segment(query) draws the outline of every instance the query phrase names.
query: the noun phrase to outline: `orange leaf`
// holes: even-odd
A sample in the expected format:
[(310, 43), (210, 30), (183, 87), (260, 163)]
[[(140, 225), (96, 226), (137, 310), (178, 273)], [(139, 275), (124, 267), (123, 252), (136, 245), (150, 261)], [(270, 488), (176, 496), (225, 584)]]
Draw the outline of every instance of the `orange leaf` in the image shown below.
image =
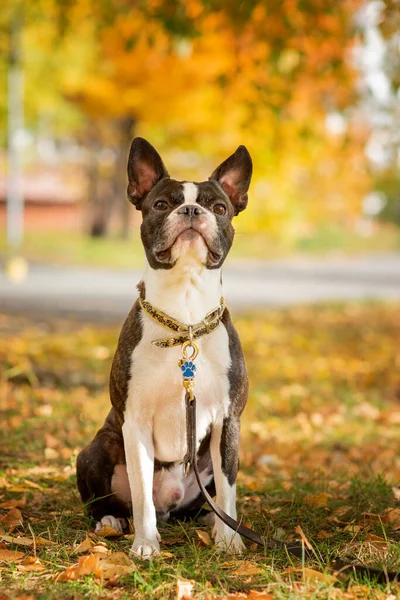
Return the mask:
[(23, 552), (5, 549), (0, 549), (0, 561), (12, 562), (13, 561), (21, 559), (24, 555), (24, 553)]
[(45, 570), (46, 568), (40, 560), (34, 557), (30, 556), (26, 558), (18, 565), (18, 570), (24, 572), (40, 572)]
[(59, 574), (56, 578), (56, 582), (63, 581), (67, 581), (76, 580), (83, 576), (94, 574), (96, 578), (102, 578), (102, 572), (99, 568), (99, 557), (95, 555), (91, 554), (90, 555), (81, 557), (78, 563), (68, 568), (63, 572)]
[(25, 494), (19, 499), (10, 500), (0, 503), (0, 508), (12, 508), (16, 507), (20, 508), (25, 506), (26, 502), (26, 494)]
[(319, 581), (323, 581), (327, 583), (334, 583), (338, 580), (335, 576), (325, 573), (320, 572), (310, 568), (304, 567), (306, 568), (298, 567), (290, 567), (284, 570), (284, 574), (291, 574), (293, 573), (302, 575), (303, 580), (308, 581), (316, 580)]
[(6, 515), (0, 518), (0, 522), (11, 530), (21, 525), (22, 525), (23, 519), (21, 511), (17, 508), (13, 506)]

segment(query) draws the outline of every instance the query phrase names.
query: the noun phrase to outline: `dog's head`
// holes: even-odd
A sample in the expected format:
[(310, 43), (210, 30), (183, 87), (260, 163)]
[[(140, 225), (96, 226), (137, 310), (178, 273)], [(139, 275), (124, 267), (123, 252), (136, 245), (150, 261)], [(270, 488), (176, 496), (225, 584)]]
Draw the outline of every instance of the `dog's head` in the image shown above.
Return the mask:
[(143, 215), (141, 234), (148, 262), (153, 269), (171, 269), (181, 256), (190, 254), (210, 269), (220, 268), (225, 259), (233, 242), (234, 230), (231, 222), (233, 217), (247, 207), (247, 195), (252, 173), (252, 160), (245, 146), (241, 146), (213, 172), (208, 181), (197, 183), (171, 179), (160, 156), (151, 144), (141, 138), (135, 138), (131, 146), (128, 163), (128, 198)]

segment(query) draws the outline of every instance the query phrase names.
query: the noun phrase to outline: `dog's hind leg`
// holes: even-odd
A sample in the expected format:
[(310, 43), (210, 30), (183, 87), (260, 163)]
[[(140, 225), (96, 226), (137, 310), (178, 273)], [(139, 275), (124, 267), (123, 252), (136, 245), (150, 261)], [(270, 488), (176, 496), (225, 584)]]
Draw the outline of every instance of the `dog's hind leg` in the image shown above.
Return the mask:
[(110, 525), (116, 529), (121, 529), (116, 517), (128, 517), (131, 513), (130, 496), (124, 494), (123, 480), (126, 475), (125, 459), (122, 436), (110, 428), (110, 415), (105, 424), (90, 444), (82, 450), (77, 459), (77, 482), (79, 491), (89, 516), (93, 518), (99, 525), (95, 528), (100, 529), (103, 525)]

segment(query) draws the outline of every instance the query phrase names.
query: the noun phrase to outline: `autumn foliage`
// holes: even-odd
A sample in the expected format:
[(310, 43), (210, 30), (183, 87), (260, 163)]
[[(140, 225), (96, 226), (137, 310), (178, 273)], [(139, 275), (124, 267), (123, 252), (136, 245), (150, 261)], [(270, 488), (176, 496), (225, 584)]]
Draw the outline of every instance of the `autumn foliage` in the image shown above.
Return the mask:
[[(184, 3), (171, 3), (165, 0), (132, 3), (121, 0), (109, 2), (41, 0), (33, 6), (20, 0), (24, 15), (24, 64), (26, 72), (26, 109), (31, 128), (50, 122), (53, 135), (74, 135), (86, 149), (89, 186), (88, 197), (100, 223), (109, 219), (111, 199), (125, 219), (125, 167), (127, 147), (132, 136), (137, 133), (148, 138), (166, 154), (173, 176), (199, 179), (208, 176), (215, 164), (242, 143), (246, 143), (255, 159), (255, 178), (252, 191), (253, 205), (243, 217), (243, 227), (253, 230), (266, 229), (289, 238), (313, 223), (334, 221), (348, 224), (359, 211), (361, 199), (370, 186), (363, 149), (367, 133), (365, 125), (356, 114), (357, 81), (352, 52), (359, 39), (354, 20), (361, 1), (347, 0), (327, 4), (324, 0), (268, 2), (250, 0), (243, 2), (189, 0)], [(4, 27), (11, 15), (13, 3), (9, 0), (3, 11)], [(341, 120), (339, 128), (328, 127), (331, 117)]]

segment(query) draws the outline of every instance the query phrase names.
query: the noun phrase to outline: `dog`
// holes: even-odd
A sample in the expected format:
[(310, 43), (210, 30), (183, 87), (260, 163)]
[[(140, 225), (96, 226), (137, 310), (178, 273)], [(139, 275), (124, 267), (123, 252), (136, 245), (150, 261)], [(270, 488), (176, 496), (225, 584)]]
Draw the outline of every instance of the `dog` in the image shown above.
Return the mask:
[[(160, 553), (160, 538), (156, 521), (166, 521), (171, 515), (181, 518), (199, 513), (204, 501), (192, 469), (185, 475), (183, 461), (186, 451), (185, 390), (182, 377), (194, 388), (197, 401), (197, 455), (202, 481), (222, 509), (236, 519), (236, 489), (240, 420), (248, 396), (248, 378), (240, 340), (223, 301), (221, 268), (233, 242), (234, 234), (232, 219), (246, 208), (252, 171), (252, 160), (246, 148), (242, 145), (214, 171), (208, 180), (200, 183), (174, 180), (170, 177), (158, 152), (143, 138), (135, 138), (131, 145), (128, 162), (128, 198), (142, 214), (141, 237), (146, 255), (144, 276), (138, 286), (139, 296), (122, 327), (110, 374), (110, 397), (112, 407), (103, 426), (89, 445), (80, 452), (77, 461), (77, 482), (81, 497), (98, 530), (107, 524), (122, 531), (119, 519), (133, 514), (135, 534), (131, 553), (142, 559), (148, 559)], [(241, 553), (245, 547), (239, 535), (215, 516), (213, 535), (217, 549)]]

